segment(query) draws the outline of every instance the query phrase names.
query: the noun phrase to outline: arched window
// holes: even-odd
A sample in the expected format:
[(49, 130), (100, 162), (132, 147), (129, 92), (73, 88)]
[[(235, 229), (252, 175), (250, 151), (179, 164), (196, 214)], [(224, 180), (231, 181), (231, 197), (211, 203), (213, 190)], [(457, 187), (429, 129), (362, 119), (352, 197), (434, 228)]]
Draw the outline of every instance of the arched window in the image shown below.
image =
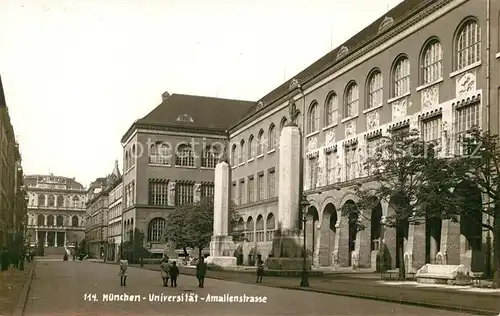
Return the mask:
[(190, 145), (188, 144), (182, 144), (178, 146), (176, 156), (176, 165), (178, 166), (193, 167), (195, 166), (194, 159), (194, 152)]
[(37, 221), (37, 225), (42, 226), (46, 225), (45, 224), (45, 216), (41, 214), (39, 216), (38, 214)]
[(79, 223), (78, 216), (74, 215), (72, 218), (72, 227), (78, 227), (78, 221)]
[(57, 206), (59, 207), (63, 207), (64, 205), (64, 199), (62, 195), (58, 195), (57, 198)]
[(352, 117), (356, 115), (358, 111), (359, 103), (359, 90), (357, 85), (355, 82), (351, 82), (348, 86), (346, 90), (345, 99), (345, 103), (344, 114), (345, 118)]
[(371, 108), (376, 107), (382, 105), (383, 99), (383, 78), (381, 72), (378, 70), (374, 70), (370, 75), (368, 82), (368, 97), (367, 108)]
[(46, 206), (46, 200), (45, 195), (41, 194), (39, 194), (38, 197), (38, 206)]
[(252, 135), (251, 134), (248, 141), (248, 145), (249, 159), (255, 158), (256, 154), (256, 150), (254, 142), (254, 136)]
[(269, 128), (269, 132), (268, 138), (269, 136), (268, 143), (268, 150), (272, 150), (276, 148), (276, 129), (274, 124), (272, 122)]
[(237, 164), (237, 145), (235, 144), (233, 144), (231, 151), (231, 165), (234, 166)]
[(171, 153), (172, 151), (170, 145), (167, 143), (161, 142), (157, 142), (153, 144), (152, 144), (150, 148), (149, 159), (149, 163), (153, 164), (164, 165), (170, 165), (171, 163)]
[(442, 48), (440, 43), (437, 39), (433, 39), (427, 43), (424, 49), (422, 57), (422, 66), (421, 64), (422, 72), (422, 84), (427, 84), (435, 82), (442, 79), (443, 63), (443, 55)]
[(148, 236), (147, 241), (150, 242), (161, 242), (162, 240), (163, 232), (166, 226), (166, 222), (165, 219), (161, 218), (155, 218), (150, 221), (150, 222), (148, 226)]
[(254, 222), (252, 217), (251, 216), (247, 219), (246, 226), (245, 239), (250, 242), (252, 242), (255, 240), (254, 233)]
[(74, 196), (72, 200), (72, 206), (76, 208), (80, 207), (80, 199), (76, 196)]
[(214, 144), (212, 145), (206, 146), (204, 150), (203, 149), (202, 163), (202, 167), (212, 168), (216, 168), (215, 167), (219, 158), (220, 154), (219, 148)]
[(126, 150), (125, 153), (125, 160), (124, 167), (125, 165), (125, 170), (128, 170), (130, 166), (130, 154), (129, 150)]
[(274, 213), (269, 213), (266, 220), (266, 241), (272, 241), (274, 236), (274, 233), (276, 229), (276, 225), (275, 218), (273, 214)]
[(53, 215), (49, 215), (47, 218), (47, 225), (50, 226), (54, 226), (54, 217)]
[(396, 62), (394, 66), (393, 73), (393, 97), (398, 97), (410, 92), (410, 64), (409, 59), (405, 56), (401, 56)]
[(480, 27), (476, 20), (471, 18), (462, 23), (457, 32), (456, 43), (457, 60), (456, 63), (456, 70), (462, 69), (481, 60), (481, 32)]
[(258, 156), (263, 154), (264, 132), (262, 129), (259, 132), (257, 142), (258, 140), (257, 147), (257, 154)]
[(264, 241), (264, 220), (262, 215), (258, 215), (256, 222), (256, 240), (257, 242), (261, 242)]
[(319, 116), (318, 105), (316, 101), (314, 101), (311, 105), (309, 109), (308, 118), (308, 133), (312, 133), (318, 131), (319, 127)]
[(53, 196), (52, 194), (48, 196), (47, 206), (51, 207), (55, 206), (55, 199), (54, 194)]
[(327, 98), (325, 104), (325, 126), (329, 126), (337, 123), (338, 121), (338, 100), (337, 96), (335, 92), (330, 92), (330, 93)]
[(280, 132), (281, 132), (283, 128), (287, 125), (288, 121), (286, 117), (284, 117), (281, 119), (280, 126)]
[(245, 142), (246, 141), (242, 140), (240, 142), (240, 149), (239, 162), (240, 164), (245, 162), (246, 160), (246, 147)]
[(64, 220), (62, 215), (58, 215), (56, 218), (56, 226), (61, 227), (59, 226), (64, 226)]

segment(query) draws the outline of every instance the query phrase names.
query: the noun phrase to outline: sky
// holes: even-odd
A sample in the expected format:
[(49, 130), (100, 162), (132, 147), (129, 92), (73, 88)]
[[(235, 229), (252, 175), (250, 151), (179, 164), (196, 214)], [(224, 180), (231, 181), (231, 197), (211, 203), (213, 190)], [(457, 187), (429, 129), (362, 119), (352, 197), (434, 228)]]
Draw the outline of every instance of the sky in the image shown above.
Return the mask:
[(10, 115), (21, 150), (25, 174), (49, 174), (74, 178), (85, 186), (95, 179), (111, 173), (116, 159), (122, 164), (121, 138), (134, 121), (144, 116), (159, 104), (163, 92), (199, 95), (234, 99), (257, 100), (345, 41), (396, 5), (399, 0), (198, 0), (0, 0), (0, 69)]

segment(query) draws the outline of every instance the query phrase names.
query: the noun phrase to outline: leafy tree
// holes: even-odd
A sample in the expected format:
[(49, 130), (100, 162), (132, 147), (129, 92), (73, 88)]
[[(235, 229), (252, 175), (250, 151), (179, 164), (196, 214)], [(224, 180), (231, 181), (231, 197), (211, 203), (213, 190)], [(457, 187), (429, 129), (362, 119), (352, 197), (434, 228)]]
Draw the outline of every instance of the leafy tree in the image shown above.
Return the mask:
[(186, 229), (186, 236), (192, 248), (198, 248), (200, 258), (202, 255), (202, 250), (209, 245), (213, 232), (213, 220), (214, 214), (213, 205), (210, 203), (197, 203), (192, 205), (185, 216), (186, 222), (185, 221)]
[(133, 230), (129, 230), (128, 235), (128, 241), (123, 243), (123, 250), (125, 257), (132, 263), (137, 263), (149, 255), (149, 251), (143, 246), (144, 237), (144, 233), (136, 228)]
[(391, 204), (391, 211), (385, 219), (384, 225), (397, 231), (396, 235), (399, 255), (396, 259), (399, 266), (399, 279), (405, 279), (404, 249), (404, 239), (410, 224), (418, 224), (422, 219), (442, 216), (442, 209), (449, 209), (453, 204), (451, 189), (455, 184), (452, 178), (447, 176), (449, 165), (438, 157), (435, 144), (421, 141), (417, 130), (406, 131), (394, 132), (387, 136), (382, 137), (380, 145), (368, 154), (367, 160), (363, 167), (369, 170), (373, 175), (370, 180), (374, 182), (374, 186), (363, 186), (360, 182), (354, 189), (359, 201), (355, 205), (347, 204), (342, 208), (342, 215), (349, 218), (349, 223), (354, 225), (358, 231), (366, 229), (362, 219), (372, 220), (361, 210), (372, 210), (376, 207), (379, 200), (383, 200)]
[[(465, 133), (459, 143), (462, 151), (453, 162), (455, 169), (455, 175), (461, 181), (467, 181), (476, 185), (483, 195), (487, 196), (488, 200), (482, 203), (480, 211), (477, 205), (472, 205), (473, 201), (467, 196), (457, 196), (459, 206), (455, 209), (457, 213), (454, 215), (463, 216), (468, 221), (477, 219), (481, 223), (472, 223), (470, 225), (479, 224), (485, 229), (491, 232), (493, 236), (493, 269), (495, 277), (495, 286), (500, 285), (500, 189), (500, 149), (498, 144), (500, 139), (498, 135), (494, 135), (487, 131), (482, 131), (478, 128), (473, 128)], [(485, 215), (493, 220), (485, 223), (482, 216)], [(475, 216), (471, 213), (481, 212), (481, 216)], [(493, 271), (486, 271), (490, 273)]]

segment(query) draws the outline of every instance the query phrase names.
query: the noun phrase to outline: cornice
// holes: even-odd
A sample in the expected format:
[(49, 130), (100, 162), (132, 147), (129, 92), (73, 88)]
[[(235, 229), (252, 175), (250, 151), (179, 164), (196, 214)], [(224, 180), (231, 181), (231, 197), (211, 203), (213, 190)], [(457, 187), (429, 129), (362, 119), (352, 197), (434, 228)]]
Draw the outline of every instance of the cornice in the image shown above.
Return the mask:
[[(312, 86), (359, 58), (363, 55), (372, 50), (397, 34), (402, 32), (422, 20), (427, 16), (445, 6), (454, 0), (428, 0), (406, 15), (411, 17), (401, 19), (388, 29), (382, 32), (376, 34), (370, 38), (349, 50), (349, 52), (339, 60), (334, 60), (307, 78), (300, 79), (303, 91)], [(272, 101), (268, 101), (268, 105), (257, 111), (250, 113), (236, 124), (229, 128), (230, 131), (238, 128), (252, 120), (269, 112), (278, 107), (287, 100), (301, 93), (299, 92), (287, 92)]]
[(235, 207), (236, 210), (241, 210), (245, 209), (259, 206), (273, 203), (278, 202), (278, 197), (268, 199), (259, 201), (236, 206)]

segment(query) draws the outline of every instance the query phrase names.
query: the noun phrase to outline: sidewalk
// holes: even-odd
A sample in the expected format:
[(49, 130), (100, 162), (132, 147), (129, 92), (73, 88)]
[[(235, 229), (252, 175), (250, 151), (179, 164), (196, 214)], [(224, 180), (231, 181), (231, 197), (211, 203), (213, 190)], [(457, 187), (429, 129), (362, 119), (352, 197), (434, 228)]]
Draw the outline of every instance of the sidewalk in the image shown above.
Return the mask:
[(31, 276), (31, 271), (33, 267), (34, 263), (33, 262), (29, 263), (25, 262), (24, 271), (11, 267), (6, 271), (0, 273), (0, 315), (11, 315), (14, 313), (24, 287), (28, 284)]

